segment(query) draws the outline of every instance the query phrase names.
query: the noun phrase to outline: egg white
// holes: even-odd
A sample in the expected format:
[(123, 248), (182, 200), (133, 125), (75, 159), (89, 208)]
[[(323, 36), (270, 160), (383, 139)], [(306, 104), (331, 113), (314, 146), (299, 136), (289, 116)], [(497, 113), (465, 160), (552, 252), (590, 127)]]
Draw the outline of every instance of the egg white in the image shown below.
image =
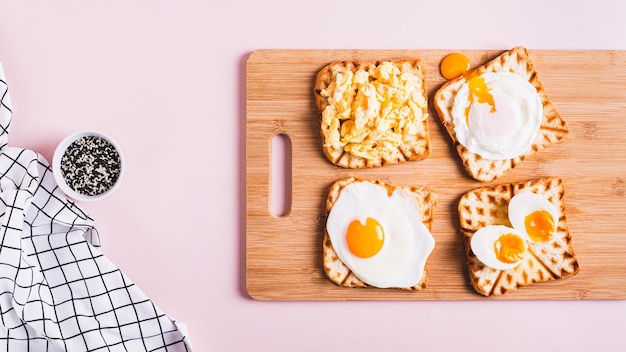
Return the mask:
[(527, 244), (524, 235), (515, 229), (504, 225), (490, 225), (481, 228), (474, 233), (470, 241), (471, 250), (482, 263), (496, 270), (506, 270), (514, 268), (520, 264), (524, 259), (514, 263), (504, 263), (497, 259), (494, 249), (494, 244), (499, 237), (504, 234), (511, 233), (519, 236), (525, 241), (523, 241), (526, 251), (527, 249)]
[[(424, 274), (424, 268), (428, 257), (434, 248), (435, 242), (433, 237), (422, 221), (418, 208), (417, 200), (411, 193), (398, 188), (390, 195), (385, 187), (366, 181), (352, 183), (343, 188), (327, 218), (326, 228), (338, 258), (361, 280), (369, 285), (381, 288), (395, 287), (406, 288), (416, 285)], [(367, 216), (376, 219), (383, 228), (385, 239), (381, 250), (375, 255), (369, 258), (360, 258), (350, 253), (345, 236), (348, 225), (356, 219), (364, 223)]]
[[(481, 74), (494, 99), (496, 113), (492, 115), (490, 104), (474, 102), (470, 105), (469, 96), (470, 92), (467, 82), (460, 88), (455, 97), (452, 110), (454, 129), (458, 141), (471, 152), (489, 160), (502, 160), (514, 158), (529, 150), (538, 133), (543, 116), (543, 105), (535, 87), (522, 77), (511, 72), (489, 72)], [(470, 113), (466, 116), (467, 108)]]
[(525, 217), (535, 211), (544, 210), (551, 214), (555, 222), (555, 225), (558, 226), (559, 217), (559, 213), (552, 203), (551, 203), (544, 197), (538, 194), (526, 191), (515, 195), (509, 203), (508, 210), (508, 216), (512, 226), (521, 232), (527, 240), (533, 242), (532, 238), (528, 234), (525, 227)]

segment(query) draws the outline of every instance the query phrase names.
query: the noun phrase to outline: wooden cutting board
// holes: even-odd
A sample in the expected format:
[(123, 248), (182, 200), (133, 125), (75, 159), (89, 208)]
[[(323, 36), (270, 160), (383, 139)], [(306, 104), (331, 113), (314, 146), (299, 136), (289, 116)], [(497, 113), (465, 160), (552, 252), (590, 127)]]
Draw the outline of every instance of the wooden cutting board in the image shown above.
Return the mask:
[[(321, 152), (318, 119), (313, 100), (313, 86), (316, 73), (328, 62), (342, 60), (379, 60), (405, 56), (423, 57), (427, 66), (427, 87), (430, 101), (435, 91), (445, 82), (438, 69), (441, 60), (450, 50), (258, 50), (249, 55), (246, 67), (246, 288), (252, 298), (262, 300), (417, 300), (625, 299), (626, 293), (626, 51), (549, 51), (529, 50), (547, 94), (568, 124), (570, 132), (562, 141), (536, 154), (502, 177), (490, 183), (481, 183), (468, 178), (431, 104), (429, 124), (433, 152), (427, 160), (373, 169), (349, 170), (333, 166)], [(324, 205), (328, 188), (334, 180), (348, 176), (372, 178), (403, 185), (424, 185), (437, 190), (439, 198), (432, 230), (437, 245), (429, 260), (429, 285), (426, 290), (414, 292), (390, 289), (353, 289), (338, 287), (326, 278), (322, 268), (321, 245), (325, 223)], [(566, 213), (575, 251), (581, 268), (577, 277), (532, 285), (498, 298), (485, 298), (472, 291), (466, 270), (456, 208), (460, 196), (467, 191), (485, 185), (520, 181), (544, 176), (558, 176), (564, 179), (566, 187)], [(277, 217), (270, 212), (272, 140), (276, 134), (289, 136), (291, 144), (291, 201), (288, 214)], [(500, 50), (463, 51), (475, 67), (498, 55)]]

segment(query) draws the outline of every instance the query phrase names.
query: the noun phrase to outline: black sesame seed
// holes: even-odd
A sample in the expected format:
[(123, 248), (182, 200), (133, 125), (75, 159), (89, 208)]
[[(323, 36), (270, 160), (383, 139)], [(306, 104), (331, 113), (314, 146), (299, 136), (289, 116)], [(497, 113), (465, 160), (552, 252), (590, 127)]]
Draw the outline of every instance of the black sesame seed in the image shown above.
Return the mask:
[(117, 181), (121, 172), (121, 161), (120, 156), (115, 147), (104, 138), (96, 136), (84, 136), (73, 142), (66, 150), (61, 159), (60, 166), (62, 174), (68, 185), (75, 191), (84, 195), (93, 196), (101, 194), (110, 189)]

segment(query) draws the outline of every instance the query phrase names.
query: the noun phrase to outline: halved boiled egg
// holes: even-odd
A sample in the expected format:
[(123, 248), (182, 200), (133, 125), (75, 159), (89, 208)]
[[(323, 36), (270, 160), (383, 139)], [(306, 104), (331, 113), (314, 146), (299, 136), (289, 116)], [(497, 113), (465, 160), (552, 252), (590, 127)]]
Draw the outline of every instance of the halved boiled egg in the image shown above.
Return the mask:
[(331, 209), (327, 219), (326, 228), (337, 256), (358, 278), (369, 285), (381, 288), (393, 287), (406, 288), (416, 285), (423, 277), (426, 262), (435, 245), (434, 238), (423, 223), (417, 200), (413, 194), (400, 188), (391, 192), (384, 186), (366, 181), (358, 181), (345, 186)]
[(490, 225), (481, 228), (475, 232), (471, 239), (470, 244), (472, 251), (482, 263), (494, 269), (501, 270), (506, 270), (514, 268), (522, 262), (527, 254), (528, 247), (526, 239), (523, 234), (513, 228), (502, 225)]
[(530, 192), (523, 192), (514, 196), (509, 203), (508, 212), (509, 219), (514, 228), (519, 229), (525, 236), (529, 240), (535, 242), (548, 242), (553, 239), (558, 225), (559, 218), (559, 214), (555, 207), (544, 197), (538, 194)]

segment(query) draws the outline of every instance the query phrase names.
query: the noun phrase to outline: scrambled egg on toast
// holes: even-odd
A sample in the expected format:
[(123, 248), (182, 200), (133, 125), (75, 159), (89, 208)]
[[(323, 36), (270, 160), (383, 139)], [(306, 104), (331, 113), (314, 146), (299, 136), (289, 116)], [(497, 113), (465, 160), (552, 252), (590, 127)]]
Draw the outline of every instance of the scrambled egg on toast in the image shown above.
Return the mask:
[(430, 144), (427, 121), (427, 101), (425, 83), (425, 64), (418, 57), (374, 62), (345, 61), (331, 63), (318, 72), (314, 91), (320, 118), (321, 132), (324, 153), (332, 163), (345, 168), (364, 168), (424, 159), (430, 155)]

